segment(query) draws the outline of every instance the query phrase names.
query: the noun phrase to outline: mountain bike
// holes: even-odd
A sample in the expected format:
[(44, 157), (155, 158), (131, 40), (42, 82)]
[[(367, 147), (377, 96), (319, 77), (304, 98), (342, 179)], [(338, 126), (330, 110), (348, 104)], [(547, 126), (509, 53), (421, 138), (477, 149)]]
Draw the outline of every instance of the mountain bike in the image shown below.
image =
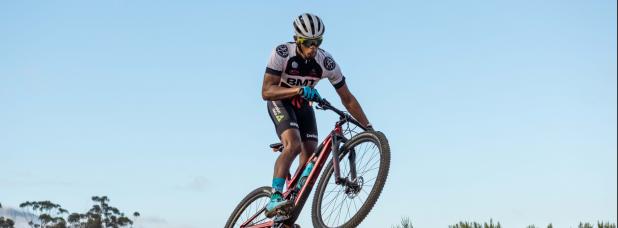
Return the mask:
[[(271, 187), (267, 186), (261, 187), (254, 190), (241, 200), (227, 221), (225, 228), (269, 228), (298, 227), (295, 223), (321, 172), (321, 176), (313, 200), (311, 214), (313, 227), (323, 228), (332, 227), (356, 227), (363, 221), (378, 200), (387, 179), (390, 163), (390, 149), (387, 139), (383, 133), (378, 131), (368, 130), (348, 114), (332, 106), (326, 99), (322, 99), (315, 108), (319, 110), (329, 110), (339, 115), (339, 120), (335, 123), (335, 127), (316, 149), (306, 163), (297, 169), (292, 177), (289, 173), (286, 179), (286, 190), (282, 196), (293, 203), (292, 210), (278, 211), (278, 215), (272, 218), (267, 218), (264, 213), (271, 196)], [(301, 178), (301, 173), (310, 162), (314, 162), (314, 166), (308, 177)], [(284, 148), (281, 143), (270, 144), (273, 151), (281, 152)], [(326, 161), (332, 155), (329, 163)], [(298, 182), (302, 187), (298, 188)]]

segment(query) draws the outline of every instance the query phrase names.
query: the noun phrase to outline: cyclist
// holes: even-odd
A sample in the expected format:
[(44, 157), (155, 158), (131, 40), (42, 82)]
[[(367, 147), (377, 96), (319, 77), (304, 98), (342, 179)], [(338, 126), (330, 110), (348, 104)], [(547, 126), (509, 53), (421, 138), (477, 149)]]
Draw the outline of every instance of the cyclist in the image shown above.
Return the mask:
[[(323, 22), (318, 16), (308, 13), (304, 13), (295, 18), (293, 25), (295, 33), (294, 42), (290, 42), (279, 45), (272, 51), (263, 80), (262, 93), (262, 98), (267, 101), (268, 112), (275, 126), (278, 135), (284, 147), (275, 164), (272, 184), (273, 192), (271, 199), (266, 208), (266, 217), (273, 217), (279, 209), (286, 210), (291, 209), (292, 202), (283, 199), (282, 194), (287, 174), (294, 159), (300, 152), (300, 164), (305, 164), (317, 145), (318, 139), (318, 132), (314, 113), (310, 102), (322, 99), (314, 87), (321, 78), (328, 78), (338, 94), (343, 104), (353, 117), (366, 127), (372, 129), (370, 124), (359, 103), (349, 90), (339, 67), (329, 53), (319, 47), (322, 42), (325, 29)], [(312, 167), (307, 167), (300, 176), (308, 176)]]

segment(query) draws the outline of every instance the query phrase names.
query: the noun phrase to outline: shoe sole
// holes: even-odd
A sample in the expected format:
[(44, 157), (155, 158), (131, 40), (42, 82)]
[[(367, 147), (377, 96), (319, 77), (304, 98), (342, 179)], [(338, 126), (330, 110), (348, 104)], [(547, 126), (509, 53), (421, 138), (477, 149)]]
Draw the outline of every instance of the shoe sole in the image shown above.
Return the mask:
[(271, 218), (277, 215), (284, 215), (288, 213), (292, 208), (293, 206), (292, 202), (287, 202), (277, 206), (270, 211), (266, 211), (265, 214), (267, 218)]

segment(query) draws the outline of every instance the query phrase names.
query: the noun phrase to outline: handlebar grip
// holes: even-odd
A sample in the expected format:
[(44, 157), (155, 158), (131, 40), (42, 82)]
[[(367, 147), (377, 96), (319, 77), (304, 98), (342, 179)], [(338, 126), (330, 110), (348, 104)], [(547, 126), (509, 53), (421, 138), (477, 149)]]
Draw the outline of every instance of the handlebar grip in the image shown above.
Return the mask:
[(319, 101), (317, 102), (321, 105), (326, 105), (324, 104), (329, 105), (331, 104), (324, 98), (323, 98)]

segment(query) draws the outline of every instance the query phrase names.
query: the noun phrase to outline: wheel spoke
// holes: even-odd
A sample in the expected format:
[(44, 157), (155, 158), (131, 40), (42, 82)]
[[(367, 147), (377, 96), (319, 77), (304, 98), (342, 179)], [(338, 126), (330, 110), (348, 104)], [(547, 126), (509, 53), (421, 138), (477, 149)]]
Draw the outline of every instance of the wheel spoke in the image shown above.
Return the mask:
[(350, 201), (349, 203), (348, 199), (344, 200), (348, 203), (348, 209), (346, 210), (347, 212), (345, 216), (345, 220), (343, 220), (344, 222), (348, 220), (350, 217)]
[(345, 201), (345, 196), (344, 196), (341, 202), (341, 204), (339, 204), (339, 211), (337, 215), (337, 224), (339, 223), (340, 219), (341, 212), (342, 206)]
[(369, 160), (365, 163), (366, 164), (362, 166), (363, 168), (360, 168), (364, 170), (363, 167), (364, 168), (365, 167), (369, 164), (369, 161), (370, 163), (377, 154), (373, 154)]
[(349, 157), (351, 153), (349, 151), (342, 156), (339, 162), (340, 172), (341, 178), (345, 178), (350, 181), (356, 181), (351, 179), (352, 167), (352, 162), (355, 162), (355, 171), (360, 189), (354, 189), (354, 186), (346, 186), (349, 184), (338, 184), (332, 167), (328, 171), (326, 186), (321, 187), (320, 211), (322, 222), (328, 227), (339, 227), (347, 223), (362, 209), (369, 197), (378, 175), (380, 169), (381, 153), (380, 149), (375, 141), (364, 141), (355, 145), (349, 150), (354, 150), (356, 154), (355, 160), (351, 161)]
[[(333, 199), (329, 201), (326, 205), (326, 206), (330, 206), (334, 201), (336, 198), (333, 198)], [(339, 195), (341, 194), (337, 194), (337, 198)]]
[(372, 168), (368, 170), (363, 171), (362, 173), (358, 174), (358, 176), (362, 176), (370, 171), (377, 170), (379, 169), (379, 167), (376, 167)]
[[(263, 214), (259, 214), (268, 202), (271, 197), (264, 195), (256, 199), (255, 199), (246, 206), (242, 211), (238, 217), (238, 219), (234, 222), (233, 227), (237, 227), (241, 224), (246, 223), (250, 225), (254, 225), (259, 224), (264, 222), (269, 219)], [(250, 221), (247, 221), (253, 217), (253, 216), (257, 216)]]
[[(330, 220), (330, 219), (336, 208), (334, 206), (333, 209), (329, 215), (328, 216), (327, 218), (329, 222)], [(335, 202), (337, 198), (338, 199), (340, 195), (337, 195), (335, 199)], [(337, 205), (335, 204), (337, 203), (333, 204), (333, 205)]]

